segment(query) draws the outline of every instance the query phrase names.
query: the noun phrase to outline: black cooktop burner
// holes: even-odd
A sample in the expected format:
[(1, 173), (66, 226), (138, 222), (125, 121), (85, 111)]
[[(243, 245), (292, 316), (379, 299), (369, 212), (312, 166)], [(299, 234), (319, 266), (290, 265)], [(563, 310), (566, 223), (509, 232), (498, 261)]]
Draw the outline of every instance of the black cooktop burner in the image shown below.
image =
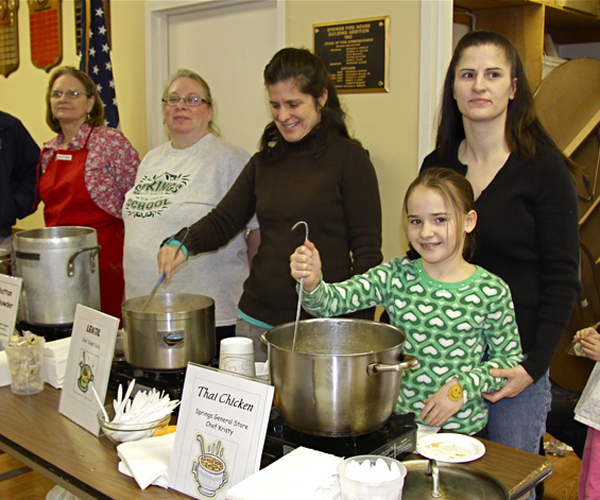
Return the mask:
[(374, 454), (394, 457), (400, 459), (412, 452), (416, 449), (416, 435), (417, 429), (413, 413), (401, 415), (393, 414), (385, 424), (378, 430), (368, 434), (346, 437), (327, 437), (311, 435), (296, 431), (290, 428), (276, 410), (272, 410), (263, 453), (263, 467), (296, 448), (302, 446), (343, 457), (355, 456), (365, 454)]
[(16, 323), (16, 329), (21, 332), (25, 331), (29, 331), (39, 336), (43, 336), (46, 342), (62, 339), (71, 336), (73, 324), (57, 325), (35, 325), (21, 320)]
[(114, 358), (109, 381), (109, 389), (116, 391), (119, 385), (123, 385), (124, 390), (134, 378), (136, 383), (134, 388), (133, 395), (141, 390), (150, 391), (154, 388), (158, 391), (168, 394), (171, 399), (181, 399), (181, 395), (185, 376), (185, 369), (172, 371), (155, 371), (136, 368), (131, 365), (123, 358)]

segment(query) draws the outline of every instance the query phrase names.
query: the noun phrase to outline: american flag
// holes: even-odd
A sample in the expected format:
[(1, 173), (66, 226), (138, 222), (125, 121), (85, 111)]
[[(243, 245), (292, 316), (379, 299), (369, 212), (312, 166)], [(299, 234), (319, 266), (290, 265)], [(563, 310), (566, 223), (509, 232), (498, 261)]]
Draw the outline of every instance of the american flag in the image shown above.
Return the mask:
[(81, 25), (80, 70), (88, 74), (95, 83), (104, 105), (105, 124), (116, 129), (119, 125), (119, 117), (116, 98), (115, 87), (110, 56), (110, 48), (102, 0), (81, 0), (82, 4), (81, 15)]

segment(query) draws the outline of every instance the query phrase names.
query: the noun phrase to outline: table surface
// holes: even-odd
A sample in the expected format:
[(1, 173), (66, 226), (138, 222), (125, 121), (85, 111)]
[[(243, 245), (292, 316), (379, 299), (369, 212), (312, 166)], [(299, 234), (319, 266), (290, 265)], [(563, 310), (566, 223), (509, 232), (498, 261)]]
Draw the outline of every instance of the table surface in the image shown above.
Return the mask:
[[(118, 472), (117, 466), (119, 461), (115, 446), (105, 437), (96, 437), (58, 412), (60, 391), (47, 385), (41, 393), (30, 396), (17, 396), (12, 393), (9, 386), (0, 388), (0, 406), (2, 410), (0, 421), (0, 448), (85, 500), (90, 499), (112, 499), (119, 500), (142, 499), (181, 499), (190, 497), (173, 491), (152, 486), (142, 492), (134, 480)], [(481, 440), (486, 445), (486, 455), (468, 465), (491, 474), (504, 483), (511, 494), (511, 498), (516, 498), (549, 475), (552, 469), (551, 463), (546, 458), (485, 440)]]

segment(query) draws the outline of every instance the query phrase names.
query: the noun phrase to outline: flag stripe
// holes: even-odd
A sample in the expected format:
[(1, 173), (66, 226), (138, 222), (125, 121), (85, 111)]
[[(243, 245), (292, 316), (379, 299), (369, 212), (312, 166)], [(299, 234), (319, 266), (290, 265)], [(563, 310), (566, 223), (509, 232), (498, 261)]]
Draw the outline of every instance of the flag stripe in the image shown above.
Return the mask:
[(110, 55), (110, 49), (102, 0), (82, 0), (81, 17), (81, 49), (80, 70), (86, 72), (95, 83), (104, 105), (106, 126), (118, 128), (119, 124), (119, 119), (114, 80)]

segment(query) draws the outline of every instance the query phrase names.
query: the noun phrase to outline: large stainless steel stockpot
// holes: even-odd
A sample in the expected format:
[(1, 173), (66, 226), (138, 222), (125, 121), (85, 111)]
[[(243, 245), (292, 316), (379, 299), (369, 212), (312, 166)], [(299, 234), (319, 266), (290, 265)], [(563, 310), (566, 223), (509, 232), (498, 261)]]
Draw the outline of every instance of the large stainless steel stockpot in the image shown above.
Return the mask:
[(416, 366), (418, 362), (415, 358), (406, 356), (403, 361), (402, 352), (406, 338), (405, 333), (398, 328), (374, 321), (351, 319), (330, 318), (299, 321), (295, 350), (292, 350), (294, 330), (294, 322), (275, 327), (263, 333), (262, 338), (268, 345), (271, 383), (276, 387), (276, 409), (290, 427), (309, 434), (331, 436), (347, 436), (368, 433), (381, 427), (391, 415), (399, 394), (403, 370)]
[(98, 262), (98, 253), (101, 249), (97, 242), (97, 234), (94, 228), (74, 226), (57, 226), (21, 231), (13, 235), (13, 242), (15, 258), (13, 271), (14, 275), (23, 278), (23, 283), (19, 311), (19, 318), (33, 325), (67, 325), (73, 323), (76, 305), (80, 304), (100, 310), (100, 292)]
[(11, 275), (11, 266), (12, 258), (10, 252), (0, 249), (0, 274)]
[(444, 463), (431, 460), (407, 460), (402, 463), (408, 468), (408, 473), (405, 479), (402, 495), (403, 500), (425, 500), (429, 499), (458, 500), (510, 500), (510, 494), (506, 487), (501, 481), (487, 473), (465, 464)]
[(216, 354), (215, 311), (213, 299), (202, 295), (178, 293), (155, 294), (147, 307), (143, 310), (147, 295), (126, 300), (122, 306), (124, 329), (123, 335), (125, 359), (134, 367), (150, 370), (178, 370), (186, 368), (188, 362), (206, 363), (212, 360)]

